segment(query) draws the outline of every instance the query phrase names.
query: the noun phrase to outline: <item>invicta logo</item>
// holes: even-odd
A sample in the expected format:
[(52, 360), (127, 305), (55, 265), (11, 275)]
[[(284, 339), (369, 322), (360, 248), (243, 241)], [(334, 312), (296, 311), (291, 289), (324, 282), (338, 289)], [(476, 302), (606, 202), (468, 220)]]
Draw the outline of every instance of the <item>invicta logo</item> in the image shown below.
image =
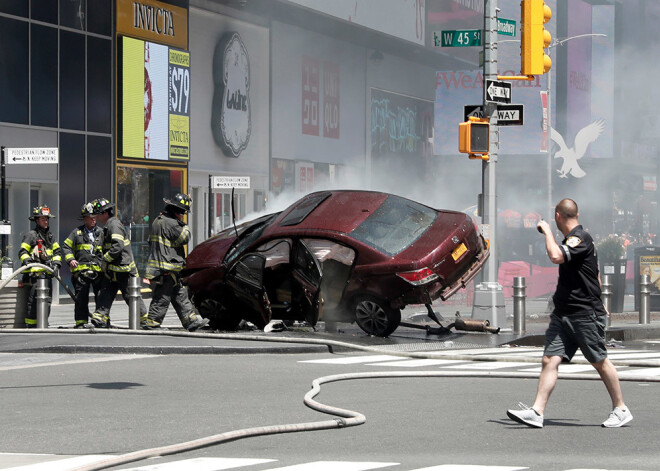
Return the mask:
[(137, 2), (133, 2), (133, 26), (136, 28), (168, 36), (175, 36), (174, 17), (172, 11), (162, 8), (144, 4)]

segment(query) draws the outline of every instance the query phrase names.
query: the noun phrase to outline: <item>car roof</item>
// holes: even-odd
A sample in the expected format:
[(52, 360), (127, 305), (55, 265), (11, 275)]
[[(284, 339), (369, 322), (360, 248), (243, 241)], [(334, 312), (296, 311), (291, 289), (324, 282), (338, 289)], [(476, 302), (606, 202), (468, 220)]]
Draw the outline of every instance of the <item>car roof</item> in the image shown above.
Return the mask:
[[(336, 191), (317, 192), (307, 195), (285, 210), (275, 222), (274, 226), (284, 229), (306, 230), (310, 229), (349, 233), (359, 225), (377, 209), (390, 195), (386, 193), (369, 191), (353, 190), (334, 190)], [(285, 227), (281, 227), (282, 222), (287, 225), (287, 216), (295, 214), (297, 208), (310, 203), (310, 200), (314, 206), (303, 220), (298, 223), (298, 218), (294, 218), (295, 224), (290, 224)]]

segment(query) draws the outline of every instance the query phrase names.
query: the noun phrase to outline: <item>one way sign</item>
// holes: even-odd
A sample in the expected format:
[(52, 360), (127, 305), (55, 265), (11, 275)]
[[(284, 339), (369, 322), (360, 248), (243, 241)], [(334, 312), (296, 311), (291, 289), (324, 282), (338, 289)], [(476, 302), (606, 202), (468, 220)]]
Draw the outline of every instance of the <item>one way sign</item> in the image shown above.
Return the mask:
[(511, 103), (511, 83), (502, 81), (486, 80), (485, 95), (485, 100), (489, 102), (506, 103)]
[[(498, 126), (504, 126), (523, 125), (524, 123), (523, 117), (524, 117), (524, 104), (502, 104), (497, 106), (498, 116)], [(483, 105), (464, 105), (464, 121), (468, 121), (468, 117), (471, 116), (483, 118), (484, 116)]]

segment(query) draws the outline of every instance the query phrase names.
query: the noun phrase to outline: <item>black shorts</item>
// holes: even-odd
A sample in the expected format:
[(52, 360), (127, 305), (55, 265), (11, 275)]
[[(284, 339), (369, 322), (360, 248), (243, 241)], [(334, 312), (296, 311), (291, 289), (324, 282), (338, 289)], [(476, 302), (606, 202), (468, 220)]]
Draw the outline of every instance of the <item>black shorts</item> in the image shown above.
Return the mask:
[(570, 361), (579, 347), (587, 361), (591, 363), (597, 363), (607, 358), (605, 337), (606, 313), (600, 314), (595, 312), (574, 314), (561, 317), (553, 313), (550, 317), (550, 323), (546, 332), (544, 356), (562, 356), (566, 361)]

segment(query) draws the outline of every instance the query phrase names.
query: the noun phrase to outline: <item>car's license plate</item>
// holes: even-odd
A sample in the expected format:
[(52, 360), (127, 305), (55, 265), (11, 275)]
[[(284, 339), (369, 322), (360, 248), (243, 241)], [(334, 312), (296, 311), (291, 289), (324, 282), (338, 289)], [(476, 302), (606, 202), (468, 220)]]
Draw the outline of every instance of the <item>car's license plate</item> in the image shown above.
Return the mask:
[(453, 250), (452, 255), (453, 259), (456, 261), (460, 258), (462, 254), (464, 254), (467, 250), (467, 246), (463, 243), (461, 243), (457, 248)]

